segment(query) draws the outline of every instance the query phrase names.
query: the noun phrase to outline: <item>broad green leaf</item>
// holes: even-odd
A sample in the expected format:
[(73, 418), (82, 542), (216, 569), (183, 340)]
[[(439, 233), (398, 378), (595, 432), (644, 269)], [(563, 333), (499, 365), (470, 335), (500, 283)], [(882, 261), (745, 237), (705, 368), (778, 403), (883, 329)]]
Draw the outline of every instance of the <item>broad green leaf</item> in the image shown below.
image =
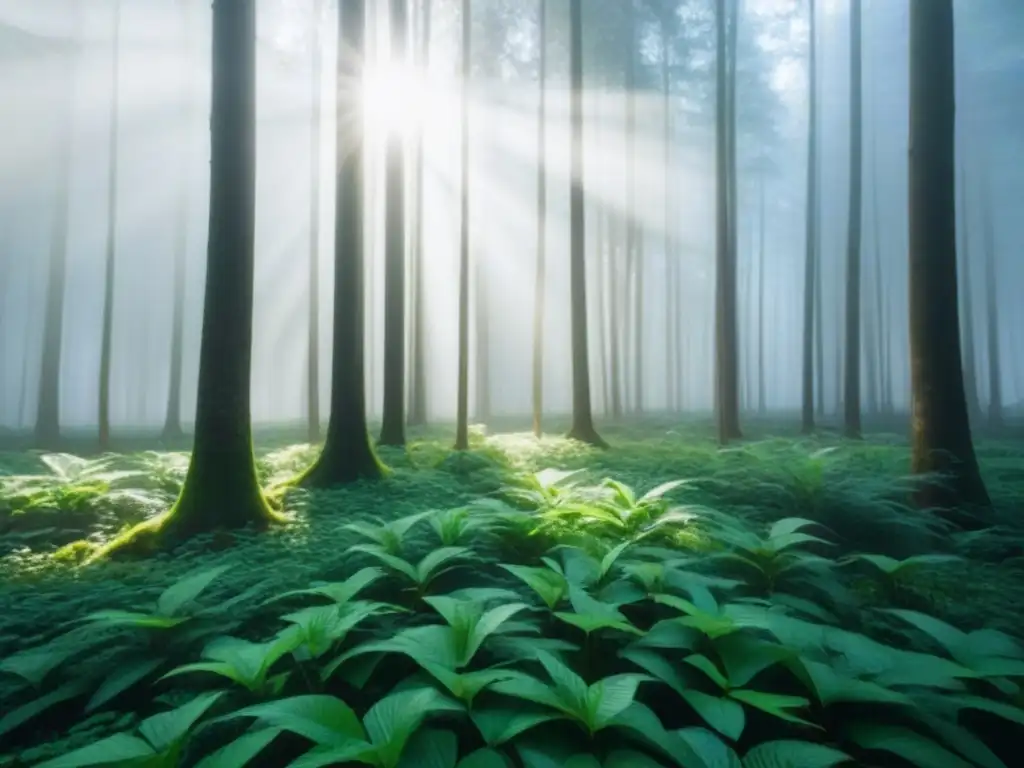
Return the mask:
[(196, 764), (195, 768), (244, 768), (250, 764), (252, 760), (283, 731), (277, 729), (267, 728), (246, 733), (223, 747), (205, 757)]
[(664, 683), (681, 695), (685, 692), (688, 686), (684, 677), (678, 666), (671, 663), (659, 654), (635, 645), (620, 652), (621, 657), (635, 664), (652, 675), (658, 680)]
[[(498, 751), (488, 748), (483, 748), (473, 752), (465, 757), (458, 763), (456, 768), (510, 768), (510, 764), (506, 758)], [(641, 765), (637, 768), (643, 768)]]
[(739, 758), (733, 750), (728, 746), (715, 734), (703, 728), (692, 727), (682, 729), (675, 732), (676, 736), (690, 747), (703, 761), (707, 768), (742, 768)]
[(883, 612), (897, 617), (910, 624), (922, 632), (928, 635), (946, 649), (950, 654), (955, 656), (959, 650), (965, 647), (968, 638), (967, 634), (943, 621), (919, 612), (901, 609), (882, 609)]
[(651, 709), (635, 700), (631, 705), (621, 712), (615, 719), (612, 725), (629, 731), (653, 747), (657, 747), (660, 754), (681, 768), (712, 768), (684, 739), (675, 734), (668, 732)]
[(884, 751), (897, 755), (918, 768), (972, 768), (971, 764), (927, 737), (903, 727), (869, 723), (858, 723), (847, 728), (847, 735), (855, 743), (864, 749)]
[(380, 766), (384, 768), (396, 768), (406, 744), (428, 715), (441, 711), (462, 711), (461, 707), (431, 688), (419, 688), (389, 694), (372, 706), (365, 716), (363, 722), (371, 742), (377, 750)]
[(953, 703), (959, 708), (983, 711), (1019, 725), (1024, 725), (1024, 709), (1001, 702), (983, 698), (979, 696), (960, 695), (953, 698)]
[(560, 713), (549, 711), (533, 711), (523, 708), (501, 708), (489, 706), (488, 707), (470, 710), (470, 717), (488, 746), (499, 746), (538, 725), (564, 717)]
[(741, 687), (746, 685), (761, 672), (788, 657), (792, 656), (792, 651), (781, 646), (759, 640), (744, 633), (736, 633), (719, 638), (715, 644), (715, 648), (725, 670), (730, 687)]
[(604, 761), (603, 768), (662, 768), (662, 764), (645, 754), (631, 750), (615, 750), (608, 755)]
[(547, 684), (529, 675), (517, 672), (515, 677), (500, 681), (491, 686), (491, 690), (499, 694), (528, 701), (555, 709), (573, 717), (578, 717), (582, 706), (582, 695), (579, 701), (567, 702), (556, 687)]
[(563, 575), (548, 568), (501, 564), (501, 567), (527, 584), (541, 599), (548, 608), (552, 610), (566, 597), (568, 590), (568, 582)]
[(611, 571), (619, 557), (632, 542), (628, 540), (617, 545), (608, 551), (603, 557), (600, 563), (598, 580), (603, 580)]
[(720, 688), (724, 690), (729, 687), (728, 681), (711, 659), (702, 654), (691, 654), (683, 658), (684, 662), (703, 672), (709, 678)]
[(642, 635), (642, 631), (627, 622), (614, 619), (607, 616), (561, 612), (554, 612), (554, 616), (564, 622), (576, 627), (588, 635), (596, 631), (604, 629), (613, 629), (631, 634)]
[(140, 681), (160, 667), (165, 661), (161, 658), (146, 659), (116, 667), (103, 681), (91, 698), (85, 708), (85, 712), (91, 712), (102, 706)]
[(151, 746), (141, 739), (126, 733), (119, 733), (63, 755), (37, 764), (35, 768), (85, 768), (89, 766), (105, 766), (139, 760), (156, 754)]
[(343, 746), (356, 742), (366, 742), (366, 735), (357, 716), (348, 705), (336, 697), (324, 695), (301, 695), (288, 698), (271, 701), (244, 708), (221, 718), (225, 720), (246, 717), (255, 718), (274, 728), (298, 734), (317, 744), (330, 747)]
[(743, 759), (743, 768), (827, 768), (853, 761), (848, 755), (833, 748), (811, 742), (792, 740), (781, 740), (761, 743), (747, 752)]
[(461, 661), (463, 665), (469, 664), (481, 646), (488, 637), (499, 630), (510, 618), (528, 607), (523, 603), (513, 603), (494, 608), (484, 613), (475, 624), (468, 639), (464, 657)]
[(445, 667), (427, 662), (420, 662), (420, 666), (438, 681), (455, 697), (466, 704), (470, 704), (482, 691), (500, 681), (514, 678), (516, 673), (509, 669), (492, 668), (458, 673)]
[(83, 620), (113, 627), (118, 626), (132, 626), (141, 628), (162, 629), (168, 629), (188, 621), (189, 617), (177, 617), (118, 610), (103, 610), (87, 615)]
[(458, 754), (458, 741), (456, 736), (453, 732), (427, 728), (419, 730), (408, 742), (398, 763), (398, 768), (455, 768)]
[(0, 737), (14, 730), (52, 707), (80, 696), (88, 690), (89, 686), (86, 680), (80, 679), (73, 679), (50, 692), (29, 701), (4, 713), (0, 720)]
[(574, 714), (579, 717), (584, 713), (588, 699), (588, 687), (585, 681), (569, 667), (551, 654), (544, 652), (539, 652), (536, 657), (546, 671), (561, 699), (575, 708)]
[(419, 576), (416, 565), (405, 560), (401, 557), (391, 553), (376, 545), (352, 545), (348, 550), (348, 553), (361, 552), (377, 559), (393, 572), (403, 575), (414, 583), (419, 583)]
[(416, 566), (416, 583), (422, 587), (426, 585), (434, 578), (441, 573), (445, 566), (449, 566), (453, 561), (469, 557), (473, 552), (467, 547), (443, 547), (432, 551), (422, 558)]
[(588, 720), (594, 732), (608, 726), (613, 719), (633, 702), (639, 683), (653, 680), (652, 676), (640, 674), (619, 674), (603, 678), (590, 686), (587, 692), (587, 708)]
[(361, 569), (343, 581), (318, 585), (302, 590), (294, 590), (283, 593), (270, 600), (277, 600), (287, 597), (305, 595), (315, 595), (325, 597), (338, 604), (346, 603), (350, 601), (365, 589), (383, 577), (384, 573), (380, 568), (372, 566)]
[(48, 674), (69, 658), (88, 649), (88, 647), (68, 642), (55, 642), (42, 647), (14, 654), (0, 661), (0, 671), (14, 675), (24, 680), (34, 687), (38, 688)]
[(682, 691), (683, 698), (701, 717), (706, 723), (719, 733), (734, 741), (738, 740), (742, 734), (746, 722), (744, 709), (741, 704), (728, 698), (709, 695), (697, 690)]
[(154, 715), (142, 721), (138, 727), (139, 734), (149, 742), (157, 752), (162, 752), (179, 743), (214, 704), (224, 695), (223, 691), (200, 694), (187, 703), (165, 712)]
[(319, 746), (301, 756), (289, 764), (287, 768), (326, 768), (356, 762), (375, 766), (379, 764), (374, 746), (366, 742), (350, 739), (333, 746)]
[(813, 726), (813, 724), (788, 712), (787, 709), (803, 708), (811, 704), (806, 698), (740, 689), (730, 691), (728, 695), (732, 698), (780, 719), (795, 723)]
[(675, 480), (663, 483), (648, 491), (639, 498), (639, 503), (647, 503), (659, 500), (668, 493), (681, 486), (689, 482), (686, 480)]
[(230, 565), (223, 565), (204, 570), (200, 572), (182, 579), (166, 589), (158, 598), (156, 609), (161, 616), (172, 617), (179, 615), (180, 611), (197, 598), (210, 584), (231, 567)]

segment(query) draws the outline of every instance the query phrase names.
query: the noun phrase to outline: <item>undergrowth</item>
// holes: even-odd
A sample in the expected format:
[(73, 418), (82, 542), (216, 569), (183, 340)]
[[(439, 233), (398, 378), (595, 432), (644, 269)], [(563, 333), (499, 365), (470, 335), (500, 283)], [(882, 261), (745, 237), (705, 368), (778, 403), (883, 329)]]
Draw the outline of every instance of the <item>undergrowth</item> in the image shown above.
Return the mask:
[[(92, 547), (171, 500), (183, 477), (183, 455), (150, 453), (92, 459), (14, 456), (1, 480), (6, 552), (0, 596), (0, 766), (297, 766), (346, 765), (449, 767), (656, 766), (772, 768), (844, 765), (1000, 768), (1009, 765), (1024, 730), (1019, 580), (1014, 562), (1021, 532), (1012, 525), (964, 535), (949, 530), (938, 515), (907, 506), (906, 448), (886, 439), (858, 445), (768, 439), (721, 452), (702, 434), (609, 434), (616, 449), (597, 453), (565, 440), (477, 434), (470, 454), (455, 455), (435, 441), (416, 442), (406, 453), (385, 452), (393, 477), (327, 492), (291, 491), (283, 500), (295, 522), (277, 532), (215, 534), (147, 561), (74, 566)], [(270, 488), (309, 463), (315, 448), (287, 446), (260, 453), (260, 478)], [(1012, 499), (1015, 454), (999, 445), (990, 464), (980, 451), (995, 497)], [(1005, 602), (955, 606), (967, 580), (991, 572)], [(70, 514), (86, 541), (36, 532), (59, 528)]]

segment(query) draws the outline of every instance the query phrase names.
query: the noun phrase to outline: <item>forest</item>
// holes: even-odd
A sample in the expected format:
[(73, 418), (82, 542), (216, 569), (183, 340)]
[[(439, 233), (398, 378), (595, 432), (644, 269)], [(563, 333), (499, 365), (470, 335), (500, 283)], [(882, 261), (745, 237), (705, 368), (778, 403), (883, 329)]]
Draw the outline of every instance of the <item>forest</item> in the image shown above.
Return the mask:
[(0, 0), (0, 496), (0, 768), (319, 768), (1010, 768), (1024, 735), (1024, 221), (1015, 215), (1024, 180), (1024, 2), (999, 0)]

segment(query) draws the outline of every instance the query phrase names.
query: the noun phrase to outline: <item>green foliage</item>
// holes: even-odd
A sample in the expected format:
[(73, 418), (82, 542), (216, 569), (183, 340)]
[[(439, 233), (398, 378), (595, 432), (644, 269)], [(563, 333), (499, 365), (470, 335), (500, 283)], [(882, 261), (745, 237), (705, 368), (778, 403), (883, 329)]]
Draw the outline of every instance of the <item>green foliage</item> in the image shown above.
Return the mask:
[[(774, 516), (724, 503), (734, 491), (697, 477), (682, 484), (662, 474), (636, 483), (537, 470), (526, 446), (517, 446), (522, 476), (506, 478), (498, 499), (439, 493), (430, 482), (452, 477), (445, 469), (398, 469), (398, 479), (370, 492), (360, 488), (293, 495), (299, 523), (260, 540), (238, 539), (214, 567), (186, 568), (194, 554), (77, 571), (85, 595), (111, 584), (105, 609), (86, 602), (30, 645), (0, 662), (6, 702), (0, 732), (23, 750), (11, 766), (194, 765), (209, 768), (255, 765), (497, 768), (542, 766), (805, 768), (851, 765), (1000, 768), (1011, 764), (1023, 727), (1024, 650), (1011, 634), (992, 628), (960, 628), (943, 617), (890, 602), (863, 604), (860, 591), (844, 588), (859, 570), (908, 584), (963, 565), (964, 558), (920, 553), (901, 558), (849, 549), (849, 540), (814, 516), (815, 506), (787, 506)], [(103, 724), (63, 739), (44, 726), (56, 711), (62, 723), (107, 716)], [(138, 579), (147, 571), (173, 575), (155, 592)], [(49, 740), (55, 751), (30, 758), (23, 746)], [(712, 462), (749, 461), (727, 453)], [(320, 510), (303, 518), (305, 503)], [(595, 463), (597, 477), (612, 473)]]

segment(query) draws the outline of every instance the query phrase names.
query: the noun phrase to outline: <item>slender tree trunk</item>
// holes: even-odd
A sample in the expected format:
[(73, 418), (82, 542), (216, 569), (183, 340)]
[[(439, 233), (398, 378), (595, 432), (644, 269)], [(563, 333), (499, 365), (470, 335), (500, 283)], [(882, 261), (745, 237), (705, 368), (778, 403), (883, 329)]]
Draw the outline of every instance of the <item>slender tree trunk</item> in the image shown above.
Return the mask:
[(121, 5), (120, 0), (114, 0), (113, 32), (112, 79), (113, 84), (109, 115), (110, 121), (108, 151), (108, 202), (104, 280), (104, 301), (102, 318), (98, 414), (98, 443), (101, 451), (110, 450), (110, 386), (112, 358), (113, 311), (115, 284), (116, 238), (118, 176), (119, 100), (120, 85), (119, 80)]
[(861, 61), (862, 9), (861, 0), (851, 0), (850, 43), (850, 119), (851, 129), (849, 159), (850, 182), (845, 293), (845, 353), (843, 399), (843, 429), (845, 437), (857, 439), (861, 437), (860, 371), (861, 353), (861, 235), (862, 215), (862, 66)]
[(957, 291), (955, 218), (955, 122), (954, 17), (952, 0), (910, 0), (909, 264), (910, 274), (910, 336), (913, 401), (912, 466), (915, 473), (943, 472), (947, 482), (928, 484), (920, 495), (920, 503), (930, 507), (950, 507), (965, 504), (990, 505), (974, 451), (964, 389), (960, 351)]
[(966, 167), (961, 163), (961, 201), (960, 221), (961, 229), (960, 242), (961, 252), (958, 262), (959, 280), (963, 282), (960, 290), (962, 311), (961, 318), (962, 347), (964, 363), (964, 386), (969, 418), (977, 419), (981, 412), (976, 351), (976, 338), (974, 322), (974, 298), (972, 274), (972, 264), (971, 209), (968, 191)]
[(70, 179), (72, 159), (74, 73), (79, 53), (79, 45), (77, 39), (63, 62), (66, 91), (59, 107), (59, 134), (54, 154), (56, 168), (55, 191), (55, 210), (51, 226), (49, 268), (46, 289), (42, 349), (37, 409), (34, 432), (35, 447), (54, 450), (60, 448), (60, 392), (65, 292), (67, 264), (68, 224), (70, 201)]
[(547, 0), (538, 0), (538, 101), (537, 124), (537, 150), (538, 154), (536, 203), (537, 230), (533, 330), (532, 392), (533, 432), (538, 438), (542, 435), (543, 401), (544, 326), (545, 318), (547, 209), (546, 142), (547, 15)]
[(173, 300), (168, 393), (164, 424), (161, 437), (164, 442), (170, 443), (182, 439), (181, 410), (186, 277), (188, 244), (187, 234), (188, 212), (188, 190), (192, 157), (191, 147), (192, 103), (191, 77), (187, 65), (191, 63), (190, 28), (188, 21), (188, 0), (180, 0), (181, 41), (186, 48), (187, 59), (182, 68), (181, 116), (184, 129), (180, 144), (182, 149), (179, 165), (177, 212), (174, 247)]
[(715, 373), (716, 410), (719, 440), (722, 444), (741, 437), (739, 422), (739, 396), (736, 303), (736, 279), (734, 239), (731, 235), (732, 194), (729, 188), (731, 176), (730, 161), (730, 136), (729, 123), (734, 117), (729, 111), (729, 72), (732, 55), (727, 46), (727, 0), (717, 0), (716, 7), (717, 56), (716, 71), (717, 86), (716, 111), (717, 137), (716, 164), (717, 187), (716, 202), (717, 207), (716, 308)]
[[(809, 30), (808, 133), (805, 226), (805, 254), (803, 300), (802, 385), (802, 433), (809, 434), (815, 430), (815, 377), (814, 372), (815, 302), (819, 278), (817, 262), (818, 153), (817, 138), (817, 49), (816, 0), (808, 0)], [(821, 383), (819, 374), (818, 385), (820, 389)]]
[[(622, 397), (622, 359), (621, 348), (623, 335), (621, 326), (622, 312), (626, 304), (624, 300), (626, 293), (622, 288), (617, 258), (619, 238), (618, 219), (614, 211), (610, 211), (608, 216), (607, 223), (609, 247), (608, 260), (609, 269), (610, 303), (611, 308), (609, 322), (610, 347), (609, 351), (610, 363), (610, 412), (613, 419), (618, 420), (622, 415), (623, 410)], [(630, 225), (627, 220), (624, 224), (628, 231)]]
[(469, 356), (469, 291), (470, 275), (469, 252), (469, 95), (471, 72), (471, 0), (462, 0), (462, 74), (460, 100), (461, 132), (460, 145), (460, 219), (458, 325), (458, 382), (455, 450), (465, 450), (469, 449), (468, 430), (468, 410), (469, 388), (468, 384)]
[(312, 55), (311, 66), (311, 89), (312, 109), (310, 139), (310, 202), (308, 284), (309, 293), (307, 367), (307, 439), (311, 444), (320, 441), (319, 330), (319, 280), (321, 160), (321, 90), (322, 72), (320, 31), (320, 23), (322, 12), (322, 0), (314, 0), (310, 31)]
[[(643, 368), (643, 311), (642, 307), (643, 291), (643, 257), (638, 245), (638, 228), (636, 206), (636, 28), (635, 10), (631, 9), (628, 15), (627, 52), (625, 84), (626, 90), (626, 156), (625, 160), (626, 192), (625, 252), (627, 267), (627, 282), (632, 282), (635, 293), (636, 309), (632, 323), (635, 336), (633, 361), (634, 367), (634, 396), (636, 413), (642, 413), (644, 409)], [(628, 299), (624, 304), (624, 314), (630, 312)]]
[[(412, 313), (410, 346), (409, 405), (406, 422), (410, 426), (424, 426), (428, 419), (428, 396), (427, 385), (428, 377), (425, 340), (426, 306), (424, 275), (426, 262), (425, 258), (423, 224), (425, 219), (424, 206), (424, 172), (425, 150), (422, 124), (416, 135), (416, 161), (414, 191), (416, 210), (412, 249), (412, 289), (411, 293)], [(424, 72), (429, 72), (430, 62), (432, 0), (422, 0), (421, 48), (420, 65)]]
[[(474, 287), (472, 302), (474, 321), (475, 404), (474, 412), (476, 420), (484, 425), (491, 420), (490, 347), (489, 306), (489, 287), (487, 267), (489, 252), (489, 243), (481, 245), (478, 239), (476, 254), (472, 264), (472, 271)], [(481, 133), (487, 134), (486, 128), (482, 128)]]
[(592, 261), (596, 266), (592, 273), (594, 277), (595, 307), (597, 334), (596, 346), (598, 357), (598, 368), (600, 375), (602, 412), (607, 415), (609, 411), (608, 352), (608, 343), (605, 335), (610, 331), (606, 311), (606, 287), (607, 283), (605, 269), (608, 254), (613, 246), (609, 233), (609, 223), (615, 212), (600, 204), (596, 213), (594, 229), (595, 233), (595, 247)]
[[(405, 394), (406, 318), (405, 314), (406, 284), (405, 169), (405, 145), (404, 134), (400, 126), (391, 126), (387, 146), (386, 173), (385, 285), (384, 374), (384, 389), (382, 423), (379, 445), (405, 446)], [(391, 61), (394, 66), (404, 65), (408, 46), (408, 15), (407, 0), (390, 0), (390, 17)]]
[(664, 225), (663, 244), (665, 264), (665, 297), (666, 387), (667, 399), (670, 411), (678, 410), (679, 405), (675, 396), (676, 390), (674, 380), (678, 351), (677, 327), (674, 319), (679, 309), (674, 306), (673, 298), (677, 267), (673, 248), (671, 187), (672, 183), (671, 121), (670, 44), (670, 33), (667, 22), (663, 20), (661, 25), (662, 43), (662, 100), (663, 180), (663, 221)]
[(573, 397), (572, 398), (572, 422), (569, 437), (600, 447), (607, 446), (594, 427), (591, 401), (587, 318), (585, 214), (583, 127), (583, 49), (582, 0), (570, 0), (570, 76), (571, 84), (570, 107), (570, 270)]
[(187, 476), (176, 506), (155, 527), (162, 539), (170, 542), (213, 529), (264, 525), (276, 519), (264, 500), (257, 478), (252, 446), (250, 390), (253, 304), (256, 156), (256, 0), (213, 0), (213, 39), (209, 237), (194, 446)]
[[(336, 102), (336, 118), (335, 271), (334, 281), (331, 409), (323, 449), (318, 460), (301, 480), (312, 486), (330, 486), (367, 478), (378, 478), (385, 472), (374, 451), (368, 434), (366, 398), (366, 283), (364, 269), (366, 261), (365, 224), (365, 148), (361, 114), (358, 105), (339, 98)], [(339, 40), (336, 67), (338, 83), (352, 82), (362, 71), (365, 52), (366, 12), (365, 0), (346, 0), (339, 7)]]
[(759, 218), (759, 233), (758, 242), (759, 246), (758, 267), (757, 302), (758, 311), (757, 322), (757, 387), (758, 393), (757, 402), (758, 413), (764, 417), (766, 410), (766, 392), (765, 369), (764, 340), (765, 265), (766, 258), (765, 235), (765, 182), (763, 174), (760, 183)]
[(988, 409), (988, 424), (990, 428), (998, 430), (1003, 424), (1002, 370), (999, 331), (999, 299), (995, 236), (991, 202), (989, 177), (986, 173), (982, 180), (982, 194), (981, 207), (983, 219), (983, 230), (985, 265), (986, 295), (987, 347), (989, 396)]

